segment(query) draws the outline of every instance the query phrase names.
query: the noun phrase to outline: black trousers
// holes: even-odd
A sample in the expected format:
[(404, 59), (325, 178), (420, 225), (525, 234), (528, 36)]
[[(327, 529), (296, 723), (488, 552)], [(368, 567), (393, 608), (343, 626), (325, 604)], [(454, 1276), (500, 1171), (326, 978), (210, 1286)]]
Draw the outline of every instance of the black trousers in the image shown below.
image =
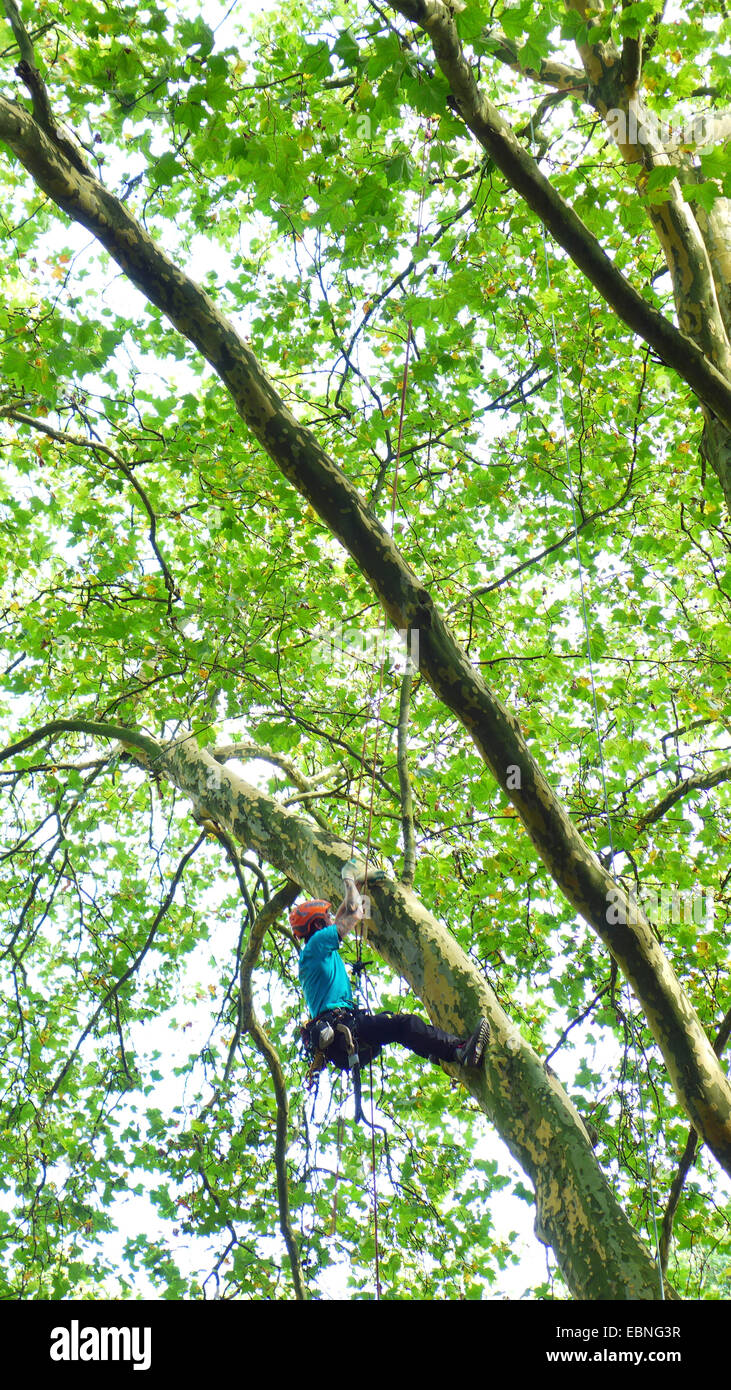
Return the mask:
[(417, 1015), (409, 1013), (392, 1014), (386, 1012), (371, 1014), (358, 1009), (356, 1014), (358, 1045), (365, 1047), (379, 1047), (384, 1044), (397, 1043), (426, 1059), (449, 1061), (454, 1060), (456, 1049), (464, 1040), (429, 1025)]

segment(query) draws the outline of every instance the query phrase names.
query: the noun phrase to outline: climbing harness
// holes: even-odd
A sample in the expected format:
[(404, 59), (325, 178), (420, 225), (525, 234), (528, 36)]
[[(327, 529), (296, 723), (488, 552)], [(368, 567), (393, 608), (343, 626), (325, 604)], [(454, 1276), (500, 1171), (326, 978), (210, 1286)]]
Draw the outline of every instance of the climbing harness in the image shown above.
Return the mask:
[(355, 1117), (357, 1122), (368, 1123), (362, 1109), (361, 1066), (370, 1063), (382, 1051), (379, 1044), (360, 1044), (358, 1038), (358, 1015), (354, 1008), (327, 1009), (315, 1019), (302, 1026), (301, 1035), (304, 1048), (309, 1060), (308, 1083), (313, 1084), (320, 1072), (330, 1063), (342, 1070), (347, 1070), (352, 1078), (355, 1103)]
[[(550, 317), (553, 349), (556, 368), (558, 397), (572, 513), (575, 548), (580, 584), (581, 606), (592, 700), (594, 729), (597, 743), (605, 820), (607, 827), (611, 859), (611, 872), (616, 886), (618, 882), (615, 866), (615, 847), (606, 781), (606, 772), (596, 690), (589, 617), (578, 527), (578, 515), (564, 398), (562, 366), (554, 313), (551, 308)], [(625, 982), (628, 998), (626, 1014), (634, 1048), (641, 1132), (648, 1179), (648, 1189), (661, 1300), (665, 1300), (665, 1293), (657, 1223), (656, 1206), (648, 1144), (643, 1091), (639, 1061), (639, 1050), (631, 1008), (629, 985)], [(547, 289), (551, 291), (551, 278), (545, 225), (541, 223)], [(533, 124), (531, 115), (531, 137), (533, 137)]]

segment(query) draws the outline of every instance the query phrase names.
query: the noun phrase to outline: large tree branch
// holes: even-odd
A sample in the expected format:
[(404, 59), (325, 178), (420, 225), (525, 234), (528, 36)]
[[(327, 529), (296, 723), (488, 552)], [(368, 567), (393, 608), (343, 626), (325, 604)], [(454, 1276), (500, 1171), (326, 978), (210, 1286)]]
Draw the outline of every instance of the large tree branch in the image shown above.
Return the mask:
[(587, 79), (582, 70), (551, 59), (542, 60), (537, 68), (521, 63), (517, 45), (498, 28), (492, 28), (484, 31), (481, 37), (496, 58), (521, 76), (541, 84), (553, 87), (560, 91), (568, 93), (575, 91), (577, 95), (586, 93)]
[(88, 168), (77, 146), (60, 131), (55, 121), (45, 84), (38, 69), (32, 41), (23, 23), (15, 0), (3, 0), (3, 5), (18, 47), (20, 58), (16, 71), (30, 93), (34, 118), (74, 167), (83, 173), (89, 173)]
[[(567, 1282), (577, 1297), (654, 1299), (660, 1296), (656, 1267), (624, 1216), (592, 1152), (583, 1124), (563, 1089), (516, 1030), (483, 976), (446, 929), (404, 885), (376, 881), (369, 885), (369, 940), (385, 961), (409, 983), (436, 1025), (462, 1036), (472, 1030), (476, 1018), (486, 1014), (491, 1024), (491, 1044), (486, 1068), (456, 1073), (494, 1124), (536, 1187), (537, 1229), (554, 1250)], [(342, 886), (342, 869), (351, 857), (352, 847), (286, 808), (223, 766), (189, 737), (161, 746), (155, 764), (183, 794), (225, 828), (226, 834), (266, 860), (312, 896), (337, 896)], [(242, 1001), (248, 999), (242, 962)], [(617, 1252), (616, 1260), (606, 1261), (607, 1247)], [(254, 937), (249, 951), (257, 951)]]
[(719, 196), (708, 211), (699, 203), (694, 204), (696, 218), (706, 249), (713, 276), (721, 314), (729, 341), (731, 341), (731, 199)]
[[(338, 768), (328, 768), (312, 778), (304, 776), (293, 762), (284, 755), (279, 754), (265, 746), (247, 740), (240, 742), (215, 748), (213, 754), (218, 762), (224, 763), (230, 759), (236, 759), (244, 762), (254, 759), (268, 762), (282, 770), (304, 796), (312, 794), (314, 788), (333, 774)], [(330, 828), (325, 817), (313, 808), (310, 813), (315, 821), (324, 829)]]
[(20, 740), (0, 751), (0, 763), (24, 753), (26, 749), (34, 746), (38, 743), (54, 740), (59, 733), (83, 733), (95, 738), (105, 738), (121, 743), (147, 760), (147, 765), (159, 755), (159, 745), (151, 738), (125, 726), (102, 722), (79, 719), (57, 719), (49, 722), (32, 731)]
[[(495, 56), (522, 75), (581, 95), (606, 122), (627, 164), (642, 166), (644, 179), (654, 167), (685, 159), (679, 153), (680, 145), (706, 146), (723, 143), (731, 129), (731, 112), (712, 112), (694, 119), (690, 141), (687, 121), (682, 130), (660, 138), (658, 120), (642, 101), (640, 86), (643, 46), (641, 38), (626, 38), (620, 53), (613, 41), (578, 44), (584, 70), (574, 70), (546, 59), (537, 70), (521, 67), (517, 46), (497, 31), (487, 31), (485, 35)], [(706, 356), (728, 380), (729, 356), (728, 339), (731, 335), (731, 292), (728, 270), (731, 259), (731, 235), (726, 200), (720, 199), (708, 214), (700, 205), (689, 206), (677, 181), (664, 193), (662, 202), (648, 204), (648, 215), (664, 251), (672, 277), (680, 329), (694, 339)], [(590, 21), (587, 6), (569, 4)]]
[[(666, 142), (657, 120), (640, 95), (625, 89), (617, 63), (608, 69), (603, 83), (592, 88), (592, 105), (605, 121), (627, 165), (639, 166), (637, 181), (640, 194), (646, 197), (647, 215), (659, 242), (671, 277), (679, 328), (696, 344), (727, 381), (731, 375), (731, 347), (723, 310), (729, 294), (722, 274), (729, 261), (728, 234), (716, 208), (708, 214), (684, 197), (683, 187), (698, 181), (685, 155), (675, 153)], [(648, 194), (648, 181), (654, 170), (671, 168), (678, 173), (657, 198)]]
[(731, 766), (726, 766), (711, 772), (697, 773), (683, 780), (669, 791), (651, 808), (642, 814), (637, 824), (639, 829), (643, 830), (663, 817), (678, 801), (697, 790), (708, 790), (731, 779)]
[(428, 33), (439, 65), (448, 82), (462, 119), (508, 180), (618, 316), (652, 348), (654, 352), (690, 386), (704, 404), (731, 429), (731, 385), (694, 342), (643, 299), (603, 250), (599, 242), (545, 177), (496, 108), (478, 88), (471, 65), (467, 62), (450, 10), (439, 0), (391, 0), (393, 8)]
[[(592, 6), (583, 0), (566, 0), (569, 7), (577, 11), (587, 24), (587, 37), (577, 45), (587, 78), (587, 99), (605, 121), (627, 164), (640, 165), (639, 190), (645, 194), (648, 177), (656, 167), (680, 166), (683, 173), (664, 190), (662, 200), (647, 202), (648, 215), (663, 250), (672, 281), (679, 326), (701, 349), (728, 381), (731, 376), (731, 347), (728, 313), (728, 284), (722, 271), (729, 254), (728, 238), (719, 227), (718, 208), (709, 216), (683, 198), (682, 183), (694, 180), (687, 157), (677, 152), (677, 145), (686, 143), (686, 121), (680, 138), (669, 137), (651, 109), (646, 105), (640, 87), (642, 41), (626, 39), (621, 55), (612, 38), (593, 41)], [(711, 144), (724, 139), (727, 128), (723, 112), (716, 116), (692, 121), (697, 144)]]
[[(0, 133), (39, 183), (63, 210), (94, 232), (128, 276), (212, 365), (231, 394), (237, 410), (263, 448), (349, 552), (397, 630), (419, 629), (421, 670), (439, 699), (460, 719), (508, 799), (512, 801), (536, 849), (569, 902), (597, 932), (632, 985), (664, 1057), (680, 1102), (720, 1163), (731, 1172), (731, 1089), (698, 1019), (648, 923), (625, 903), (625, 922), (608, 921), (608, 904), (614, 903), (615, 883), (580, 835), (527, 746), (516, 717), (498, 700), (452, 635), (432, 599), (350, 481), (307, 427), (300, 424), (286, 407), (251, 350), (205, 292), (173, 263), (123, 205), (96, 180), (74, 169), (23, 108), (0, 98)], [(721, 395), (711, 392), (731, 423), (731, 390), (693, 345), (646, 305), (620, 276), (620, 281), (638, 307), (643, 324), (657, 322), (674, 355), (698, 365), (705, 388), (717, 378)], [(546, 185), (549, 206), (553, 207), (553, 192), (530, 160), (529, 183)], [(614, 285), (616, 277), (610, 261), (599, 252)], [(501, 133), (497, 147), (518, 143)], [(576, 219), (584, 247), (586, 230)]]

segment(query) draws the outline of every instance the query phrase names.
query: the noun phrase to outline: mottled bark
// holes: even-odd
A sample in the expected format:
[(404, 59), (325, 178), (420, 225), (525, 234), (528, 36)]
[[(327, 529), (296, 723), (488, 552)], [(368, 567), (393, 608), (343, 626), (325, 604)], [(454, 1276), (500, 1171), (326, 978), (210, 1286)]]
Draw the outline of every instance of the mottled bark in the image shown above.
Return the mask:
[[(587, 100), (604, 120), (626, 163), (636, 168), (639, 191), (644, 195), (648, 177), (654, 169), (673, 166), (681, 172), (664, 191), (662, 201), (647, 203), (647, 213), (661, 247), (672, 280), (675, 305), (681, 331), (694, 341), (727, 382), (731, 379), (731, 347), (724, 311), (728, 295), (728, 283), (724, 278), (728, 265), (728, 235), (720, 205), (710, 215), (684, 198), (681, 185), (695, 181), (688, 154), (664, 145), (657, 120), (645, 103), (638, 80), (628, 80), (622, 55), (612, 41), (578, 46), (587, 79)], [(718, 294), (723, 290), (723, 307)]]
[(536, 68), (530, 66), (524, 67), (520, 60), (517, 45), (512, 41), (496, 26), (484, 31), (483, 39), (488, 41), (492, 53), (503, 63), (511, 67), (523, 76), (564, 92), (584, 93), (586, 89), (586, 76), (581, 69), (550, 59), (543, 60)]
[[(731, 342), (731, 199), (719, 197), (707, 213), (700, 204), (695, 204), (695, 215), (708, 253), (720, 309), (727, 336)], [(731, 140), (731, 131), (726, 141)]]
[[(643, 40), (625, 39), (621, 53), (613, 42), (578, 45), (583, 68), (575, 68), (547, 59), (536, 68), (522, 66), (516, 44), (498, 29), (489, 29), (482, 36), (488, 41), (492, 54), (523, 77), (573, 95), (578, 104), (586, 100), (605, 120), (610, 113), (609, 130), (628, 165), (648, 164), (647, 154), (663, 154), (672, 163), (686, 166), (689, 178), (694, 177), (682, 134), (676, 133), (664, 146), (652, 133), (652, 123), (645, 123), (649, 113), (641, 100)], [(710, 264), (717, 301), (727, 338), (731, 339), (731, 200), (720, 195), (708, 211), (698, 202), (682, 210), (683, 215), (695, 220)], [(731, 135), (731, 111), (711, 111), (698, 118), (699, 137), (696, 142), (704, 147), (726, 143)], [(624, 132), (646, 128), (644, 141), (619, 137), (617, 111), (625, 116)], [(588, 18), (588, 7), (567, 0), (568, 4)], [(630, 112), (636, 118), (630, 123)], [(656, 211), (650, 208), (650, 218)], [(650, 148), (646, 149), (648, 135)]]

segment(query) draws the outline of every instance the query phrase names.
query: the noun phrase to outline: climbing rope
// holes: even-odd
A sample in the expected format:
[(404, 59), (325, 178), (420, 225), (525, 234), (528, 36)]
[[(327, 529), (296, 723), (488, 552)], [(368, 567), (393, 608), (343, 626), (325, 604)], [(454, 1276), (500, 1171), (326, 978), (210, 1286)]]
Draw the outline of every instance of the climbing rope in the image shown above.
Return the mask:
[[(412, 346), (414, 342), (413, 331), (413, 321), (410, 316), (407, 327), (405, 353), (401, 385), (397, 439), (390, 507), (390, 535), (393, 540), (398, 496), (398, 483), (401, 459)], [(371, 849), (378, 745), (382, 720), (381, 715), (386, 652), (385, 643), (388, 621), (385, 611), (382, 619), (381, 652), (375, 723), (372, 770), (371, 769), (365, 865), (364, 893), (367, 893), (367, 880)], [(426, 160), (428, 143), (431, 138), (431, 132), (428, 122), (424, 130), (416, 235), (414, 251), (418, 251), (423, 233), (423, 217), (426, 182)], [(362, 757), (358, 786), (351, 852), (354, 852), (364, 759)], [(358, 960), (360, 961), (363, 941), (363, 933), (358, 936)], [(364, 733), (364, 751), (366, 746), (367, 723)]]
[[(619, 887), (615, 864), (615, 850), (611, 815), (608, 798), (602, 736), (599, 717), (591, 639), (591, 630), (579, 536), (579, 523), (566, 415), (561, 356), (553, 310), (549, 309), (553, 349), (557, 379), (557, 388), (568, 482), (571, 503), (575, 549), (580, 585), (581, 607), (592, 701), (594, 729), (597, 744), (605, 821), (607, 826), (611, 861), (611, 873), (615, 884)], [(665, 1292), (659, 1241), (656, 1207), (647, 1133), (638, 1044), (632, 1012), (632, 1003), (629, 982), (624, 981), (627, 997), (626, 1013), (635, 1056), (641, 1134), (648, 1181), (648, 1190), (661, 1300), (665, 1300)], [(552, 286), (545, 225), (541, 223), (546, 282), (549, 292)], [(531, 116), (531, 138), (533, 135), (533, 125)]]
[[(363, 895), (367, 895), (369, 870), (371, 854), (378, 748), (382, 717), (383, 690), (386, 653), (387, 616), (384, 610), (382, 623), (378, 689), (376, 696), (375, 724), (368, 810)], [(390, 535), (393, 540), (398, 496), (398, 483), (402, 449), (413, 337), (413, 321), (410, 316), (407, 327), (404, 363), (401, 384), (397, 439), (390, 507)], [(369, 1063), (372, 1190), (376, 1291), (376, 1301), (380, 1301), (381, 1295), (377, 1181), (372, 1062), (370, 1058)], [(415, 248), (415, 253), (421, 243), (426, 183), (426, 164), (428, 143), (431, 138), (431, 129), (428, 121), (424, 130)], [(356, 793), (350, 857), (354, 857), (368, 737), (368, 721), (366, 718)], [(363, 948), (367, 940), (367, 929), (363, 918), (356, 933), (356, 978), (359, 985), (364, 974)], [(373, 682), (372, 678), (368, 696), (368, 705), (372, 703)], [(367, 1007), (367, 988), (364, 984), (364, 999)]]

